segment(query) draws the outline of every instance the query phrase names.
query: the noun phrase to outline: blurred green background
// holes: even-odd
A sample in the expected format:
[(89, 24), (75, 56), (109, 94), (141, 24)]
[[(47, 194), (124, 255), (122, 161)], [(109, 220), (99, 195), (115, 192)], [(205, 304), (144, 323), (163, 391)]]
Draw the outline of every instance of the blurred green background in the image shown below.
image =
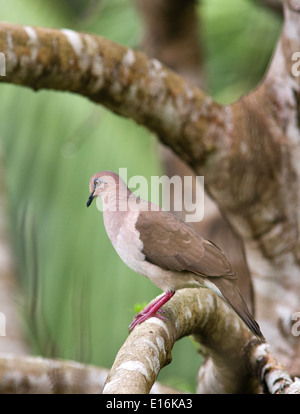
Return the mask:
[[(163, 170), (160, 162), (156, 139), (146, 130), (132, 121), (119, 117), (79, 96), (72, 94), (47, 91), (34, 92), (22, 87), (0, 84), (0, 143), (3, 153), (7, 202), (19, 279), (24, 293), (24, 301), (20, 306), (33, 354), (72, 359), (109, 368), (118, 350), (128, 335), (127, 327), (134, 317), (134, 304), (148, 302), (161, 292), (151, 282), (132, 272), (119, 260), (105, 233), (101, 215), (93, 204), (91, 209), (86, 208), (89, 178), (96, 172), (105, 169), (117, 171), (121, 168), (128, 168), (128, 176), (142, 175), (149, 179), (153, 175), (161, 175)], [(203, 26), (199, 31), (205, 52), (206, 90), (221, 103), (232, 102), (255, 87), (264, 74), (281, 28), (280, 17), (248, 0), (203, 0), (197, 5)], [(96, 33), (133, 48), (139, 48), (143, 32), (142, 23), (131, 0), (9, 0), (0, 0), (1, 21), (58, 28), (64, 27)], [(194, 393), (197, 373), (201, 360), (189, 338), (184, 338), (175, 345), (172, 363), (160, 373), (159, 381)]]

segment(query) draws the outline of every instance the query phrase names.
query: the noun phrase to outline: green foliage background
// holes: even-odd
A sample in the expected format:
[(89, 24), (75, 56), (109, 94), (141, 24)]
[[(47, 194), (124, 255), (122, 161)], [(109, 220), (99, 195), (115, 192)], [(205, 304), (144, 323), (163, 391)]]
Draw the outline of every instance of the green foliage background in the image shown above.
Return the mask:
[[(19, 304), (33, 354), (72, 359), (110, 368), (118, 350), (126, 338), (128, 326), (134, 315), (134, 305), (138, 302), (147, 302), (161, 292), (151, 282), (132, 272), (120, 261), (107, 238), (103, 226), (102, 218), (95, 206), (87, 210), (85, 203), (89, 194), (88, 187), (89, 178), (96, 172), (105, 169), (117, 171), (121, 168), (128, 168), (128, 176), (142, 175), (149, 179), (153, 175), (162, 175), (156, 139), (147, 130), (131, 121), (117, 116), (79, 96), (72, 94), (49, 91), (34, 92), (22, 87), (0, 84), (0, 139), (5, 167), (5, 180), (7, 196), (7, 209), (19, 277), (25, 299)], [(202, 23), (199, 31), (205, 50), (205, 63), (208, 91), (221, 103), (232, 102), (255, 87), (264, 74), (281, 27), (280, 18), (246, 0), (204, 0), (197, 5)], [(71, 0), (0, 0), (1, 20), (23, 24), (59, 28), (64, 27), (96, 33), (133, 48), (138, 48), (144, 30), (132, 0), (87, 1)], [(193, 392), (195, 388), (196, 376), (201, 360), (190, 340), (186, 337), (175, 345), (172, 364), (161, 372), (159, 380), (173, 386)]]

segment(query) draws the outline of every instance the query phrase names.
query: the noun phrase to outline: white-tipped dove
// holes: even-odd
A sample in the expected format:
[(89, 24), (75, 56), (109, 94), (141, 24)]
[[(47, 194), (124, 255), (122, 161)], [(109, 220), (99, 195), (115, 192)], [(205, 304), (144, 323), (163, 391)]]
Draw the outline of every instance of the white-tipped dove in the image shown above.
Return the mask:
[(129, 190), (125, 183), (115, 172), (103, 171), (93, 175), (89, 183), (90, 195), (87, 203), (88, 207), (94, 198), (100, 196), (102, 201), (104, 223), (108, 236), (117, 252), (126, 265), (136, 272), (147, 277), (165, 293), (150, 305), (144, 308), (134, 319), (129, 328), (131, 330), (138, 324), (153, 316), (163, 319), (161, 308), (174, 294), (176, 290), (188, 287), (208, 288), (214, 292), (233, 308), (237, 314), (254, 334), (263, 339), (259, 326), (252, 316), (238, 289), (237, 280), (237, 275), (232, 269), (223, 252), (213, 243), (205, 239), (192, 227), (170, 213), (153, 204), (141, 199)]

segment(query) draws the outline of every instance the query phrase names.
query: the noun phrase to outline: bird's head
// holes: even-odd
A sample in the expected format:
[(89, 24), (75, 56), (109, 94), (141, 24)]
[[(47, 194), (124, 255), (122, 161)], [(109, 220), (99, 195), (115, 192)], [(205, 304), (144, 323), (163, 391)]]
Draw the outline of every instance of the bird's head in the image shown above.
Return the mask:
[(120, 187), (125, 188), (125, 192), (127, 196), (127, 187), (125, 183), (121, 179), (118, 174), (110, 171), (103, 171), (93, 175), (90, 180), (89, 185), (90, 195), (87, 202), (87, 207), (90, 206), (94, 198), (100, 196), (103, 201), (109, 197), (105, 197), (110, 195), (112, 199), (116, 199), (116, 196), (120, 196)]

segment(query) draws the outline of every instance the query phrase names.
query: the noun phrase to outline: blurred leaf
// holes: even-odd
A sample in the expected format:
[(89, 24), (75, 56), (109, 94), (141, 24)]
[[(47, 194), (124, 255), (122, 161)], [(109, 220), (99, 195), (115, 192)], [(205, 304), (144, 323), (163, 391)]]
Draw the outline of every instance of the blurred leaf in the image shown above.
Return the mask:
[(136, 303), (135, 302), (134, 307), (133, 311), (135, 315), (136, 314), (140, 312), (146, 307), (148, 303), (146, 302), (142, 302), (144, 303)]

